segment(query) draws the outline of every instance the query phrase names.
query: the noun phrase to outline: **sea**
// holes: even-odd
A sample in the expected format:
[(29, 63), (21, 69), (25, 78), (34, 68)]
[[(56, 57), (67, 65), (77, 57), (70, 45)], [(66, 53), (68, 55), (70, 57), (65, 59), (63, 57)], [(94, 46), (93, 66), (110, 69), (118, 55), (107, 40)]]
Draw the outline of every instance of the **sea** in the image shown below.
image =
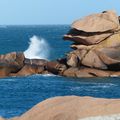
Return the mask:
[[(44, 100), (52, 97), (61, 96), (67, 96), (71, 95), (82, 96), (88, 96), (102, 98), (109, 98), (109, 99), (113, 98), (117, 99), (120, 98), (120, 78), (118, 77), (104, 78), (74, 78), (64, 77), (53, 75), (48, 75), (36, 75), (20, 77), (15, 77), (1, 78), (0, 81), (0, 116), (2, 116), (6, 118), (9, 118), (22, 115), (25, 112), (31, 108), (35, 105)], [(71, 51), (70, 44), (71, 46), (72, 42), (62, 40), (64, 34), (66, 34), (69, 30), (71, 25), (20, 25), (22, 26), (17, 25), (15, 26), (0, 26), (0, 54), (4, 54), (15, 51), (20, 51), (24, 52), (25, 56), (28, 58), (39, 58), (43, 59), (52, 60), (60, 58), (65, 57), (67, 53)]]

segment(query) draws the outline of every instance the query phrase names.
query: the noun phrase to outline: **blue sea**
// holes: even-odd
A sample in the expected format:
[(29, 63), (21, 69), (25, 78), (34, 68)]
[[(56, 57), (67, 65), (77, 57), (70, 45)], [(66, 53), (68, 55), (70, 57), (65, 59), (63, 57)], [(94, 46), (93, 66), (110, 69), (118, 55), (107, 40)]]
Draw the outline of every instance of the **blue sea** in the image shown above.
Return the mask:
[[(38, 103), (48, 98), (58, 96), (72, 95), (83, 96), (89, 96), (103, 98), (120, 98), (120, 79), (119, 77), (107, 78), (89, 78), (91, 79), (83, 78), (78, 79), (76, 78), (69, 78), (52, 75), (31, 75), (33, 76), (17, 77), (12, 77), (8, 78), (0, 79), (0, 116), (2, 116), (6, 118), (10, 118), (15, 116), (19, 116), (31, 108)], [(0, 54), (8, 53), (14, 51), (21, 51), (23, 52), (29, 49), (31, 44), (30, 41), (33, 37), (34, 36), (41, 39), (41, 38), (45, 40), (49, 46), (49, 50), (47, 50), (47, 52), (49, 51), (49, 55), (48, 59), (51, 60), (63, 57), (65, 56), (67, 52), (71, 51), (70, 47), (71, 42), (65, 41), (62, 39), (63, 35), (67, 33), (69, 31), (70, 27), (69, 25), (40, 25), (38, 26), (4, 26), (0, 27)], [(32, 55), (32, 51), (29, 51), (29, 54)], [(43, 47), (43, 51), (45, 52), (45, 50)]]

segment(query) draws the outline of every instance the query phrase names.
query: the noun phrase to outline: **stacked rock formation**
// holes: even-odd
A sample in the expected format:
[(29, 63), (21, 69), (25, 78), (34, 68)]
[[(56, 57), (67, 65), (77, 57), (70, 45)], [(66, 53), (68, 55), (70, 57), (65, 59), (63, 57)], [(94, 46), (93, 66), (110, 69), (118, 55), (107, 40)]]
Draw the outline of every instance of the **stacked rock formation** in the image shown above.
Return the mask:
[[(67, 55), (67, 63), (70, 68), (64, 73), (66, 76), (74, 72), (78, 77), (82, 77), (86, 76), (90, 77), (97, 76), (106, 76), (115, 75), (114, 72), (116, 71), (120, 71), (120, 29), (119, 16), (116, 15), (115, 11), (104, 11), (104, 12), (97, 14), (93, 14), (86, 17), (82, 19), (75, 21), (72, 25), (71, 29), (68, 34), (64, 36), (65, 41), (66, 40), (69, 40), (74, 42), (71, 46), (74, 50)], [(117, 73), (118, 76), (119, 74), (119, 72), (115, 72)]]

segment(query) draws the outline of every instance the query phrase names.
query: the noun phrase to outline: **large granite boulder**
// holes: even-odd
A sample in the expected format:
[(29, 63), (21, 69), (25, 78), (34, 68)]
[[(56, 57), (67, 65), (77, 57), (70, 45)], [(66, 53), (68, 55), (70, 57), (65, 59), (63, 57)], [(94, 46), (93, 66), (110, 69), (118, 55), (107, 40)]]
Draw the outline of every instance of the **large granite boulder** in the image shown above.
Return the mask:
[(9, 53), (4, 55), (0, 55), (0, 74), (1, 78), (3, 76), (9, 76), (10, 73), (17, 73), (24, 65), (24, 60), (25, 58), (23, 53), (21, 52), (11, 52), (13, 53)]
[(72, 25), (72, 28), (83, 31), (88, 32), (99, 32), (112, 31), (116, 31), (114, 30), (118, 29), (119, 25), (119, 20), (117, 15), (115, 11), (111, 10), (113, 11), (105, 11), (101, 13), (95, 14), (90, 15), (85, 17), (85, 18), (75, 21)]
[(78, 44), (91, 45), (99, 43), (112, 35), (116, 32), (118, 32), (120, 28), (119, 20), (117, 15), (116, 15), (115, 11), (105, 11), (105, 12), (97, 14), (93, 14), (86, 17), (82, 19), (78, 20), (73, 23), (71, 27), (72, 27), (68, 34), (64, 36), (65, 41), (66, 40), (70, 40), (73, 41)]
[[(116, 116), (120, 116), (120, 100), (118, 99), (104, 99), (88, 97), (69, 96), (68, 96), (63, 96), (65, 97), (57, 97), (48, 99), (42, 102), (35, 106), (31, 109), (19, 117), (17, 117), (10, 120), (83, 120), (85, 119), (83, 118), (88, 118), (84, 120), (105, 120), (102, 116), (108, 116), (107, 118), (112, 115), (116, 117), (113, 118), (119, 118)], [(100, 116), (104, 119), (95, 119), (93, 117), (98, 117), (96, 116)], [(118, 119), (113, 119), (109, 118), (108, 120), (120, 120)], [(90, 118), (87, 117), (91, 117), (94, 119), (88, 119)]]

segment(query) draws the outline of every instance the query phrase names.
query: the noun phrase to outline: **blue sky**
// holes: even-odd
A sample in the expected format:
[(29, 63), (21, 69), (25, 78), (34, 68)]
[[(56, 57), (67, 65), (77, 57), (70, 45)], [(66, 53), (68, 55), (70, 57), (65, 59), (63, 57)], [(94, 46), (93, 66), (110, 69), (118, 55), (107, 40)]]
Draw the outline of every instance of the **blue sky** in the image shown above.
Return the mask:
[(95, 13), (111, 9), (115, 9), (120, 16), (120, 0), (0, 0), (0, 25), (13, 25), (36, 24), (70, 24), (75, 20), (82, 17), (87, 15), (91, 13)]

